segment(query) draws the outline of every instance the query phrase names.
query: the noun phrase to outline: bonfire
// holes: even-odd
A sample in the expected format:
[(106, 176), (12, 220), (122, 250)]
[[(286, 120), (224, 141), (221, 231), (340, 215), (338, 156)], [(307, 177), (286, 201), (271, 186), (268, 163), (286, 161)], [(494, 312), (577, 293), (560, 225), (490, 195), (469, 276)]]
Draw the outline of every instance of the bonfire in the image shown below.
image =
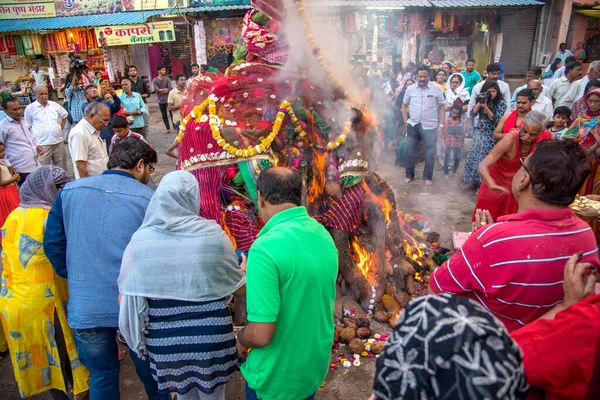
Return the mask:
[[(185, 93), (181, 120), (178, 168), (193, 172), (203, 193), (200, 208), (202, 216), (218, 221), (230, 236), (237, 249), (248, 250), (261, 226), (257, 211), (256, 180), (261, 171), (274, 165), (298, 169), (305, 182), (304, 204), (310, 213), (329, 230), (339, 250), (339, 297), (356, 300), (367, 317), (375, 317), (380, 321), (394, 323), (412, 293), (415, 279), (426, 279), (432, 265), (418, 243), (402, 227), (394, 195), (389, 185), (375, 173), (379, 152), (380, 134), (377, 121), (367, 108), (355, 99), (332, 71), (318, 44), (302, 1), (289, 2), (256, 0), (244, 19), (243, 34), (247, 46), (235, 50), (236, 59), (224, 75), (210, 74), (198, 77), (191, 82)], [(290, 17), (300, 21), (309, 47), (305, 49), (307, 64), (290, 66), (287, 61), (291, 49), (283, 28)], [(327, 83), (317, 85), (310, 76), (314, 73), (327, 77)]]

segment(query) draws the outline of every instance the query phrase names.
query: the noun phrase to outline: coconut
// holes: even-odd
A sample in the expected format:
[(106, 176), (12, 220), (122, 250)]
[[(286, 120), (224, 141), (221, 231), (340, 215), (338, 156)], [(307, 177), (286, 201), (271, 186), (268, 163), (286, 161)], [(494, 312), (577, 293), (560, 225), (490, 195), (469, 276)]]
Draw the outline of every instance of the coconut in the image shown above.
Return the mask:
[(380, 354), (383, 350), (385, 346), (385, 342), (381, 341), (377, 341), (373, 343), (372, 343), (370, 347), (371, 347), (371, 352), (374, 354)]
[(366, 318), (362, 317), (356, 321), (356, 324), (357, 328), (369, 328), (370, 326), (370, 320)]
[(384, 323), (388, 321), (389, 319), (388, 313), (380, 310), (381, 311), (376, 311), (374, 314), (374, 319), (379, 322), (382, 323)]
[(339, 332), (339, 341), (343, 343), (349, 343), (356, 335), (356, 330), (352, 328), (345, 328)]
[(371, 329), (367, 327), (363, 327), (358, 329), (357, 328), (356, 334), (358, 338), (363, 339), (367, 339), (371, 336), (373, 332), (372, 329)]
[(362, 340), (358, 338), (354, 338), (348, 343), (348, 348), (351, 353), (358, 354), (362, 353), (364, 350), (364, 344)]
[(355, 319), (348, 317), (344, 317), (343, 320), (342, 320), (346, 328), (350, 328), (355, 329), (357, 328), (357, 324)]

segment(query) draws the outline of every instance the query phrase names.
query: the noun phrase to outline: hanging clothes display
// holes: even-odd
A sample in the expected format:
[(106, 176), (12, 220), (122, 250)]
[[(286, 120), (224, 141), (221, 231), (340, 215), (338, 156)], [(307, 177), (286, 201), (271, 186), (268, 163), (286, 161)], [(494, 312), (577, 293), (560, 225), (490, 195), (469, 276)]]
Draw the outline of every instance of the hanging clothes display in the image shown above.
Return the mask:
[(196, 22), (194, 26), (194, 40), (196, 59), (197, 64), (207, 64), (206, 45), (206, 33), (204, 23), (202, 20)]

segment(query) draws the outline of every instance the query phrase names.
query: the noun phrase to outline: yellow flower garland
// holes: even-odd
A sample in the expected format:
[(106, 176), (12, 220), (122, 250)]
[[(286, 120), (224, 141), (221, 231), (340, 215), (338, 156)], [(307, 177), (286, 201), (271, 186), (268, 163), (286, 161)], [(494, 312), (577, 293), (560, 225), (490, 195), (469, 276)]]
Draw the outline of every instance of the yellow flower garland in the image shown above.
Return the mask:
[(221, 122), (216, 114), (215, 100), (209, 97), (208, 101), (209, 107), (209, 123), (213, 137), (219, 146), (221, 147), (227, 152), (238, 157), (246, 158), (255, 156), (264, 152), (270, 148), (272, 143), (279, 133), (285, 116), (285, 111), (291, 104), (287, 101), (283, 101), (280, 106), (280, 109), (276, 116), (271, 132), (266, 138), (261, 141), (261, 144), (240, 149), (228, 143), (222, 136), (220, 130)]
[(202, 103), (197, 106), (188, 114), (182, 119), (180, 124), (179, 131), (177, 138), (177, 142), (181, 143), (185, 132), (186, 125), (190, 119), (195, 118), (198, 123), (202, 122), (201, 117), (208, 103), (206, 98)]
[[(208, 119), (213, 137), (219, 146), (229, 153), (237, 157), (246, 158), (255, 156), (268, 150), (279, 133), (287, 111), (296, 132), (301, 138), (306, 138), (306, 133), (300, 124), (290, 104), (287, 100), (282, 102), (273, 124), (271, 133), (261, 141), (261, 144), (240, 149), (228, 143), (221, 135), (220, 127), (223, 123), (223, 120), (218, 118), (214, 97), (210, 96), (195, 108), (187, 115), (182, 119), (178, 136), (176, 141), (181, 142), (188, 122), (193, 118), (199, 123), (204, 122), (202, 119), (204, 111), (208, 105)], [(334, 150), (344, 143), (348, 135), (351, 124), (349, 120), (345, 123), (345, 128), (335, 141), (328, 142), (326, 146), (327, 151)]]

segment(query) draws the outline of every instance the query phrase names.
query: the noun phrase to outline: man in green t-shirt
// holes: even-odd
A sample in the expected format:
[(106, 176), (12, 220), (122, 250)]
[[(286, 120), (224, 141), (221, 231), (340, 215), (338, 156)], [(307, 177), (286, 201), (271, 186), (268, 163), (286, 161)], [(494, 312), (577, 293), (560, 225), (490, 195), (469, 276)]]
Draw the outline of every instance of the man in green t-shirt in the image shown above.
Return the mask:
[(265, 224), (249, 252), (246, 276), (248, 324), (238, 335), (238, 351), (243, 354), (250, 347), (248, 358), (241, 369), (246, 382), (246, 398), (268, 400), (299, 400), (312, 399), (325, 378), (328, 368), (334, 331), (334, 303), (336, 292), (336, 279), (338, 272), (338, 252), (330, 235), (324, 227), (307, 214), (306, 207), (301, 207), (302, 180), (298, 173), (287, 168), (275, 167), (262, 172), (257, 180), (258, 198), (260, 212)]

